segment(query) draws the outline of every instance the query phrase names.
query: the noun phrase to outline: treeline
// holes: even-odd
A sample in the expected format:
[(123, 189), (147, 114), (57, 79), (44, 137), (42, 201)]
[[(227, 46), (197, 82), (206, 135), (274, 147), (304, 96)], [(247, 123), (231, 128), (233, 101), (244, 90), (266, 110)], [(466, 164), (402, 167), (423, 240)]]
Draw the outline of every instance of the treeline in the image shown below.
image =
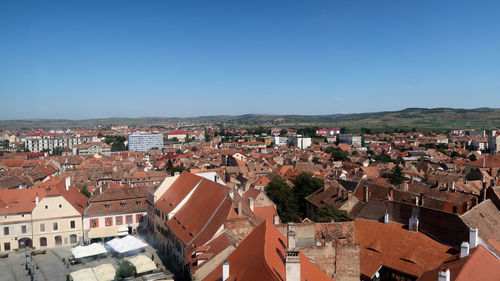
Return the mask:
[[(306, 217), (306, 197), (319, 189), (323, 188), (324, 184), (322, 179), (316, 178), (309, 174), (304, 172), (302, 172), (293, 179), (293, 189), (281, 177), (277, 176), (273, 177), (265, 189), (268, 196), (277, 205), (277, 210), (282, 222), (295, 222), (300, 221)], [(316, 215), (315, 213), (318, 222), (340, 221), (348, 221), (350, 220), (346, 211), (336, 209), (332, 206), (326, 205), (318, 209)]]

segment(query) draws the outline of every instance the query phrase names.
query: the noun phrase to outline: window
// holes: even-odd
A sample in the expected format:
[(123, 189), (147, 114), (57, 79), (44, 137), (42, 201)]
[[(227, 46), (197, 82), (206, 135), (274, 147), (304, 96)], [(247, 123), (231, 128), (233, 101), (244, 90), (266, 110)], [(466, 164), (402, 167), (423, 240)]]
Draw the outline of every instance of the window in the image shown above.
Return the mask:
[(40, 240), (40, 246), (47, 246), (47, 238), (45, 237), (41, 237)]
[(70, 236), (70, 243), (73, 244), (77, 243), (77, 235), (73, 234), (71, 235)]
[(131, 215), (127, 215), (126, 218), (126, 223), (128, 224), (132, 224), (133, 222), (133, 216)]
[(90, 228), (96, 228), (100, 225), (98, 223), (98, 219), (91, 219), (90, 222)]
[(105, 208), (110, 209), (111, 205), (109, 204), (105, 204)]
[(59, 204), (59, 208), (62, 208), (62, 204)]
[(58, 230), (58, 224), (59, 223), (55, 222), (53, 224), (53, 230), (56, 231)]
[(125, 207), (126, 205), (126, 203), (125, 202), (121, 202), (120, 205), (121, 207)]
[(111, 226), (113, 225), (113, 221), (112, 217), (106, 217), (105, 220), (105, 225), (107, 226)]
[(42, 223), (40, 225), (40, 232), (45, 232), (45, 225), (46, 224)]
[(136, 217), (136, 222), (139, 222), (140, 223), (144, 221), (144, 217), (143, 214), (137, 214)]
[(6, 236), (10, 234), (9, 227), (4, 227), (4, 235)]
[(27, 229), (26, 225), (22, 225), (24, 226), (21, 226), (21, 231), (24, 235), (27, 231)]
[(76, 222), (74, 221), (70, 221), (70, 228), (73, 229), (76, 227)]
[(45, 209), (48, 209), (48, 205), (45, 205)]
[(122, 216), (117, 216), (116, 219), (116, 225), (122, 225), (123, 224), (122, 220)]
[(58, 245), (62, 245), (62, 236), (55, 236), (55, 244)]
[(4, 250), (6, 251), (10, 251), (10, 244), (11, 243), (7, 242), (5, 243), (4, 244)]
[(141, 201), (136, 201), (136, 205), (139, 206), (141, 206)]

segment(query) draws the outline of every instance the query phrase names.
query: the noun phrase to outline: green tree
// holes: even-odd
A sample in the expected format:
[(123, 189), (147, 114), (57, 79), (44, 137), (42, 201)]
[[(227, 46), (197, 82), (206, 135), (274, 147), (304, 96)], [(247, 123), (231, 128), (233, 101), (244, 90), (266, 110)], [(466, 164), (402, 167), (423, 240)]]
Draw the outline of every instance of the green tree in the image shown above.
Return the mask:
[(286, 135), (288, 131), (286, 129), (282, 129), (279, 131), (279, 135), (282, 136), (286, 136)]
[(474, 161), (478, 160), (477, 159), (476, 155), (475, 154), (471, 154), (469, 157), (469, 160)]
[(306, 202), (305, 197), (306, 197), (318, 189), (323, 188), (324, 184), (323, 180), (318, 178), (311, 176), (313, 175), (303, 172), (297, 175), (293, 181), (294, 185), (293, 191), (295, 199), (297, 203), (299, 212), (302, 214), (306, 214)]
[(341, 222), (350, 221), (347, 211), (343, 210), (339, 210), (334, 207), (330, 205), (324, 205), (316, 210), (316, 221), (319, 222), (332, 222), (330, 221)]
[(82, 193), (82, 194), (89, 198), (91, 197), (91, 194), (86, 185), (79, 191)]
[(319, 164), (320, 162), (318, 157), (314, 157), (313, 156), (312, 161), (314, 164)]
[(394, 185), (399, 185), (403, 183), (404, 177), (403, 172), (402, 174), (403, 169), (398, 165), (397, 165), (391, 170), (391, 174), (389, 175), (390, 183)]
[(349, 153), (346, 151), (344, 151), (337, 147), (327, 147), (325, 150), (325, 152), (331, 154), (334, 160), (337, 161), (344, 161), (348, 159), (349, 159)]
[(269, 198), (275, 203), (277, 207), (277, 211), (282, 221), (286, 223), (286, 222), (297, 221), (297, 206), (295, 200), (294, 194), (291, 188), (286, 183), (283, 179), (278, 176), (274, 176), (265, 188), (266, 193)]
[(117, 270), (116, 269), (115, 278), (119, 280), (120, 280), (125, 278), (134, 276), (135, 270), (134, 266), (129, 262), (129, 261), (125, 260), (121, 262)]

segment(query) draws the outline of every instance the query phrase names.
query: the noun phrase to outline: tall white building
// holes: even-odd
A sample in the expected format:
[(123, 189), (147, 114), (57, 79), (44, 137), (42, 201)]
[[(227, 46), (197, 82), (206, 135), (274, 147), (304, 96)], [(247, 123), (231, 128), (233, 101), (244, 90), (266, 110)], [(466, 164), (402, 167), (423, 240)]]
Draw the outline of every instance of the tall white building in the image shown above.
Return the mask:
[(163, 148), (163, 135), (161, 134), (145, 134), (135, 133), (128, 136), (128, 142), (129, 150), (132, 151), (136, 151), (143, 152), (148, 151), (153, 148), (159, 148), (159, 149)]

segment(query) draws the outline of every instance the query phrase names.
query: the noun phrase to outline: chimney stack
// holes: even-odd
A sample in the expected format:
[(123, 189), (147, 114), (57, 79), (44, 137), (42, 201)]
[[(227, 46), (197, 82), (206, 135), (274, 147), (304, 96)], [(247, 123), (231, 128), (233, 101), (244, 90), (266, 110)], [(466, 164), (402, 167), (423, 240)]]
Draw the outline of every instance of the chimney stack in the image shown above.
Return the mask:
[(412, 215), (409, 220), (409, 230), (414, 232), (418, 232), (419, 220), (416, 216)]
[(295, 245), (295, 223), (288, 223), (287, 232), (288, 246), (286, 250), (286, 276), (285, 281), (301, 281), (301, 266), (300, 261), (299, 252)]
[(280, 219), (278, 214), (274, 214), (273, 219), (273, 223), (274, 225), (278, 225), (280, 223)]
[(450, 281), (450, 273), (449, 269), (444, 269), (438, 272), (438, 281)]
[(478, 245), (478, 229), (476, 228), (471, 228), (469, 234), (469, 240), (470, 248), (472, 249), (477, 247)]
[(254, 203), (255, 199), (250, 197), (249, 196), (248, 200), (250, 208), (253, 213), (254, 210)]
[(365, 202), (368, 202), (369, 198), (369, 187), (366, 185), (364, 185), (364, 198), (363, 198)]
[(347, 198), (349, 202), (352, 201), (353, 193), (352, 191), (348, 191), (347, 194)]
[(39, 199), (38, 194), (37, 192), (35, 200), (36, 205), (37, 207), (39, 203)]
[(225, 281), (229, 279), (230, 271), (230, 267), (228, 262), (227, 260), (223, 262), (222, 271), (222, 280)]
[(408, 187), (408, 183), (404, 182), (406, 183), (403, 183), (403, 191), (407, 192), (409, 188)]
[(387, 211), (387, 209), (384, 215), (384, 224), (388, 224), (389, 220), (389, 215)]
[(452, 191), (455, 191), (455, 183), (453, 182), (451, 182), (451, 187), (450, 187)]
[(68, 192), (69, 190), (69, 186), (70, 188), (71, 181), (70, 177), (67, 177), (65, 180), (65, 187)]
[(287, 225), (287, 244), (289, 249), (293, 249), (296, 247), (295, 244), (295, 223), (291, 222), (290, 221)]
[(237, 208), (238, 210), (237, 209), (238, 216), (242, 216), (242, 201), (240, 200), (237, 204)]
[(464, 243), (463, 241), (461, 245), (460, 258), (462, 258), (467, 257), (469, 254), (469, 243), (464, 241)]
[(229, 194), (230, 198), (234, 200), (234, 190), (232, 187), (229, 192)]

